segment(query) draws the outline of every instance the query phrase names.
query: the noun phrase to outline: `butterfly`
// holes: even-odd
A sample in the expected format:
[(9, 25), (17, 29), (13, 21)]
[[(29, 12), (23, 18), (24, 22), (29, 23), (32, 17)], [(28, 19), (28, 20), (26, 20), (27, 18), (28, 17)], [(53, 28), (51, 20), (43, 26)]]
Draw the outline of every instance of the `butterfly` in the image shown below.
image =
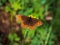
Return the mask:
[(41, 26), (43, 24), (41, 20), (34, 18), (22, 15), (16, 15), (16, 20), (21, 21), (21, 27), (24, 28), (28, 28), (32, 30), (36, 28), (37, 26)]

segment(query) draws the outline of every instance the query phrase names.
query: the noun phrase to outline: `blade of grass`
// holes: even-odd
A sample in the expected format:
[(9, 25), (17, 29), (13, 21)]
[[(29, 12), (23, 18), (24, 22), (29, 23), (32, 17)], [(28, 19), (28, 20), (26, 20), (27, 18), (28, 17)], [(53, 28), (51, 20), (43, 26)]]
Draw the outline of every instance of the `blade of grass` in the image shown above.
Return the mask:
[(50, 35), (52, 31), (52, 26), (49, 27), (49, 32), (48, 33), (45, 41), (45, 45), (47, 45)]

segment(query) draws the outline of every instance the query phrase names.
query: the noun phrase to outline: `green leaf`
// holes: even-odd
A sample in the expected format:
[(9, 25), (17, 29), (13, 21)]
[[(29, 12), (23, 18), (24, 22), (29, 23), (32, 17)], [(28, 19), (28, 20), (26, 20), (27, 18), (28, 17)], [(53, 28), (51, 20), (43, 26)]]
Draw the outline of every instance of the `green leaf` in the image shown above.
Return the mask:
[(20, 3), (16, 2), (15, 1), (12, 5), (11, 3), (11, 7), (15, 10), (21, 9)]
[(19, 41), (20, 39), (21, 38), (17, 37), (16, 36), (15, 41)]
[(33, 9), (31, 8), (27, 8), (25, 12), (24, 11), (24, 15), (28, 16), (29, 15), (32, 13)]
[(47, 0), (41, 0), (41, 5), (44, 5), (45, 4)]
[(32, 38), (34, 35), (35, 30), (29, 30), (28, 35), (28, 37)]
[(10, 11), (10, 7), (9, 6), (5, 6), (5, 11), (8, 12)]
[(14, 43), (13, 45), (20, 45), (18, 43)]
[(10, 41), (13, 41), (14, 39), (13, 35), (11, 34), (9, 34), (8, 37)]
[(19, 2), (21, 1), (19, 0), (9, 0), (10, 3)]
[(13, 33), (13, 37), (16, 38), (17, 36), (17, 34), (15, 33)]
[(25, 27), (22, 31), (22, 32), (24, 36), (24, 39), (28, 33), (29, 30), (26, 28)]
[(2, 3), (5, 3), (7, 1), (5, 0), (1, 0)]

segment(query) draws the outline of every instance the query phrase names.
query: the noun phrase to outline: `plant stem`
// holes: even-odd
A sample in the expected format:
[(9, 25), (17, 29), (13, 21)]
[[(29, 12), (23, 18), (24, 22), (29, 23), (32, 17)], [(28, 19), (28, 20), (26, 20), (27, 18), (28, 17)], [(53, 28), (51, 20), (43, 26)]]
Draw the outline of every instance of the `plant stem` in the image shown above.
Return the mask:
[(50, 35), (52, 31), (52, 26), (50, 26), (49, 29), (49, 31), (46, 38), (45, 45), (47, 45)]

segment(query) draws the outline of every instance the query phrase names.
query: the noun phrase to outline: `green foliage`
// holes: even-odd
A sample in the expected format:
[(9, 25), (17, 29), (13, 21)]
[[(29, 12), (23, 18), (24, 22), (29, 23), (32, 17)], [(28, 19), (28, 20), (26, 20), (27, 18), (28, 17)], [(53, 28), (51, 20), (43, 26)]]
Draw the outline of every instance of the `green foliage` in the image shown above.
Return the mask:
[(29, 30), (28, 35), (29, 38), (33, 38), (35, 31), (33, 30)]
[(20, 45), (18, 43), (14, 43), (13, 45)]
[(2, 45), (2, 43), (0, 43), (0, 45)]
[(0, 6), (2, 6), (6, 1), (7, 0), (0, 0)]
[(13, 40), (18, 41), (21, 39), (16, 35), (18, 34), (13, 33), (15, 34), (9, 34), (8, 37), (10, 41), (15, 41)]
[(12, 7), (14, 11), (15, 9), (15, 11), (19, 9), (21, 9), (20, 2), (20, 0), (9, 0), (9, 1), (11, 5), (11, 9)]
[(8, 12), (11, 10), (9, 6), (5, 6), (5, 11)]
[(16, 43), (20, 41), (20, 37), (18, 37), (16, 33), (12, 33), (14, 34), (10, 34), (9, 33), (8, 38), (10, 41), (10, 45), (19, 45), (19, 43)]
[[(56, 1), (56, 0), (8, 0), (9, 1), (9, 5), (7, 5), (5, 6), (5, 10), (6, 12), (10, 12), (10, 15), (11, 15), (11, 24), (13, 19), (13, 16), (16, 16), (17, 14), (21, 14), (26, 16), (29, 16), (32, 15), (33, 17), (36, 17), (37, 19), (42, 20), (43, 23), (43, 25), (36, 28), (35, 30), (31, 30), (27, 28), (24, 28), (22, 29), (22, 33), (24, 38), (22, 43), (24, 45), (26, 43), (24, 42), (26, 38), (30, 38), (31, 40), (30, 43), (28, 43), (27, 45), (54, 45), (54, 41), (56, 37), (55, 33), (57, 31), (57, 33), (59, 33), (60, 34), (59, 32), (60, 32), (60, 10), (59, 10), (60, 9), (59, 7), (60, 4), (59, 1)], [(51, 10), (52, 12), (55, 12), (56, 11), (56, 14), (53, 14), (53, 17), (54, 17), (52, 21), (55, 24), (49, 23), (44, 18), (45, 17), (45, 12), (48, 12), (48, 10)], [(21, 45), (17, 43), (15, 41), (17, 41), (17, 42), (20, 41), (20, 37), (18, 37), (16, 33), (10, 34), (8, 35), (9, 40), (11, 41), (11, 43), (14, 43), (12, 45)], [(6, 2), (6, 0), (2, 0), (0, 1), (0, 6), (2, 6)], [(56, 28), (52, 29), (52, 26), (54, 25), (54, 27)], [(22, 23), (20, 21), (17, 21), (18, 23)], [(55, 5), (57, 5), (57, 7), (56, 8), (54, 8), (55, 7)], [(52, 10), (49, 8), (52, 7)], [(60, 43), (57, 44), (57, 45), (60, 45)], [(57, 4), (55, 4), (56, 2)], [(58, 8), (56, 9), (56, 8)], [(59, 26), (57, 27), (57, 26)], [(1, 43), (0, 44), (1, 45)], [(53, 3), (54, 3), (54, 4)], [(52, 4), (53, 4), (53, 5)], [(54, 16), (55, 16), (55, 17)], [(58, 30), (58, 31), (57, 30)]]

